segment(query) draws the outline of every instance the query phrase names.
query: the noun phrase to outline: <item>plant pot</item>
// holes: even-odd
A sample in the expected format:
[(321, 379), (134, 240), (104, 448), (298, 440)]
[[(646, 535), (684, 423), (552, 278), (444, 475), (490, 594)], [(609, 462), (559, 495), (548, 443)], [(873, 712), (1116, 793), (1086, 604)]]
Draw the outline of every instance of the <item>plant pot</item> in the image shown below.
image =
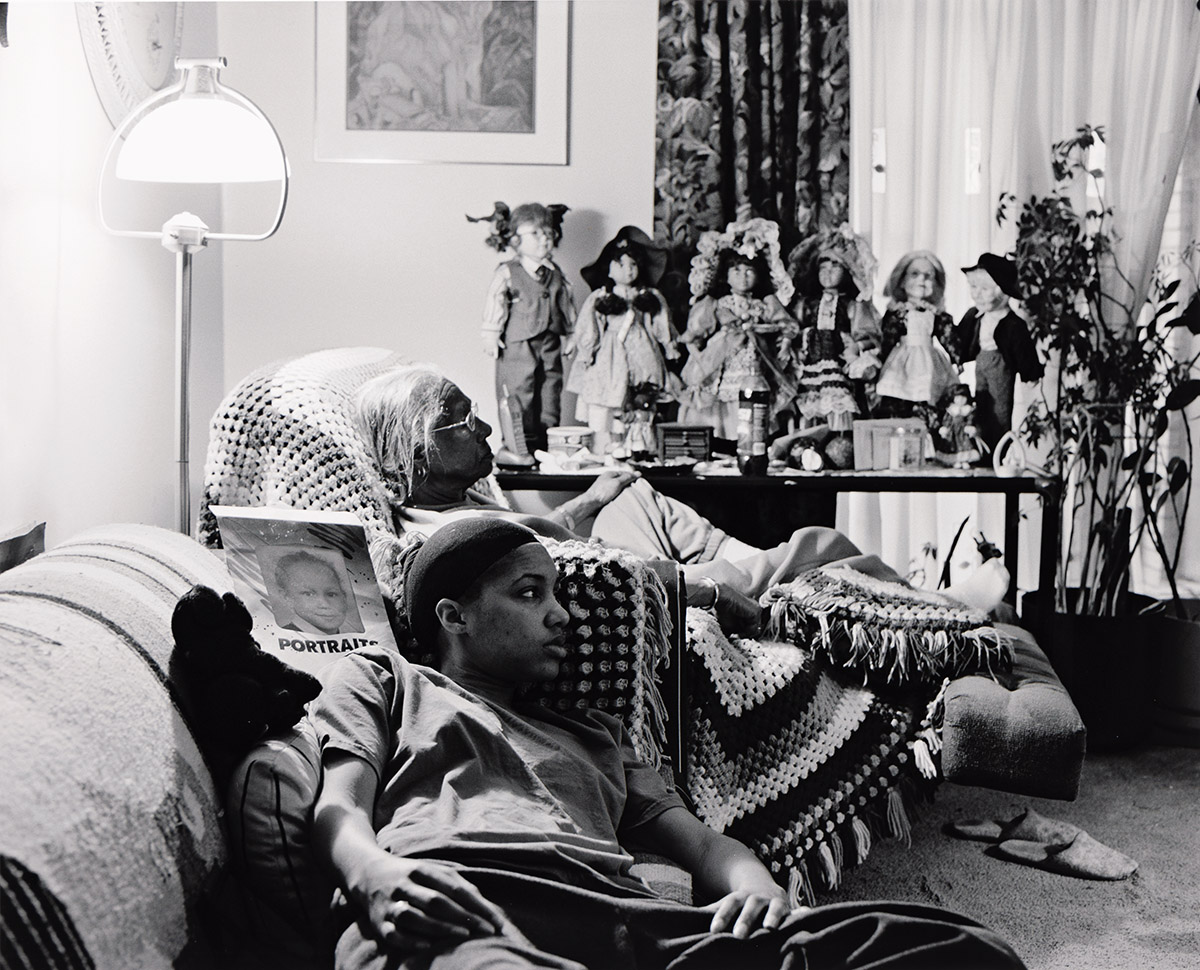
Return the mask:
[(1041, 591), (1026, 594), (1021, 607), (1024, 618), (1074, 702), (1087, 729), (1088, 750), (1117, 750), (1146, 741), (1151, 729), (1153, 643), (1161, 616), (1137, 614), (1137, 610), (1155, 601), (1130, 593), (1129, 600), (1130, 613), (1116, 616), (1096, 616), (1054, 612), (1047, 623), (1040, 608)]
[(1155, 616), (1152, 662), (1151, 719), (1162, 741), (1200, 747), (1200, 623), (1195, 620), (1183, 620), (1167, 615)]

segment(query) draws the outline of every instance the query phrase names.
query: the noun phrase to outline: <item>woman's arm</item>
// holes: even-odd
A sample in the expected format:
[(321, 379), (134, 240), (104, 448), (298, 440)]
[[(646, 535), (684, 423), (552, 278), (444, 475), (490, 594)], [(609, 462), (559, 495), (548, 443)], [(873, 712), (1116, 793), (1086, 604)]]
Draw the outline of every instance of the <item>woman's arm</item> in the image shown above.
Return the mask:
[(505, 921), (502, 913), (483, 898), (476, 888), (452, 870), (429, 861), (403, 859), (379, 847), (370, 817), (377, 789), (376, 773), (366, 761), (349, 754), (335, 753), (325, 760), (323, 783), (314, 811), (314, 847), (317, 857), (329, 868), (355, 910), (367, 919), (376, 939), (386, 948), (401, 954), (498, 932)]
[(563, 526), (571, 532), (579, 535), (579, 525), (594, 516), (617, 497), (627, 487), (640, 476), (634, 471), (605, 471), (599, 475), (586, 491), (568, 500), (542, 518), (556, 525)]
[(774, 880), (767, 869), (745, 845), (714, 831), (681, 806), (667, 810), (647, 824), (645, 835), (648, 843), (689, 870), (699, 897), (717, 900), (705, 908), (714, 913), (710, 928), (712, 932), (732, 932), (734, 936), (745, 937), (759, 927), (774, 928), (781, 924), (791, 910), (785, 891)]

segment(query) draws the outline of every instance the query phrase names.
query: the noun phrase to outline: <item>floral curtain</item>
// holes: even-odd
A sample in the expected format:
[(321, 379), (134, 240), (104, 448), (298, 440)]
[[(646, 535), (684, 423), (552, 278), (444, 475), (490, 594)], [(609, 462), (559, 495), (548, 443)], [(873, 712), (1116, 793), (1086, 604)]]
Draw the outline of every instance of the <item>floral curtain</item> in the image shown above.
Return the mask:
[(699, 235), (706, 230), (723, 230), (731, 220), (759, 216), (779, 223), (784, 254), (813, 230), (840, 225), (847, 217), (849, 174), (849, 89), (848, 10), (846, 0), (660, 0), (656, 157), (655, 238), (670, 249), (668, 268), (661, 285), (675, 312), (686, 317), (688, 266)]

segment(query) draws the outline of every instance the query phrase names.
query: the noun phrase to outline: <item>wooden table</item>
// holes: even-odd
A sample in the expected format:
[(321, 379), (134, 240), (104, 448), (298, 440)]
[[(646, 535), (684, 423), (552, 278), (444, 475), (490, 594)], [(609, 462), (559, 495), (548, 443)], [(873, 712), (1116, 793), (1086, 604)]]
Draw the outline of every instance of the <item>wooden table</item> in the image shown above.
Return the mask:
[[(927, 468), (909, 471), (828, 471), (755, 477), (723, 472), (686, 475), (646, 475), (660, 492), (683, 501), (734, 536), (762, 548), (786, 540), (794, 529), (806, 525), (835, 526), (837, 496), (844, 492), (898, 492), (998, 494), (1005, 495), (1004, 559), (1009, 572), (1016, 577), (1020, 519), (1019, 496), (1032, 493), (1041, 499), (1042, 519), (1039, 547), (1039, 589), (1054, 589), (1056, 550), (1059, 532), (1057, 483), (1050, 479), (1031, 476), (998, 477), (991, 469)], [(532, 491), (558, 493), (551, 505), (586, 490), (599, 471), (569, 473), (504, 470), (497, 472), (497, 481), (506, 492)], [(1013, 602), (1016, 594), (1015, 582), (1007, 597)]]

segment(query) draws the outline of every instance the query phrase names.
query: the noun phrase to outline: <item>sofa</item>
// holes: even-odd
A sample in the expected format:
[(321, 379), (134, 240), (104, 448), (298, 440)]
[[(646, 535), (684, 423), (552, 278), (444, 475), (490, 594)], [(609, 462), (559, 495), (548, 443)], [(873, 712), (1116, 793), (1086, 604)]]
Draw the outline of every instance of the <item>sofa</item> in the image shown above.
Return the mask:
[[(188, 701), (172, 668), (171, 613), (179, 597), (198, 583), (223, 591), (232, 587), (220, 553), (188, 537), (151, 526), (120, 523), (91, 529), (0, 575), (0, 733), (0, 873), (0, 940), (5, 958), (23, 953), (32, 967), (197, 968), (237, 967), (249, 940), (295, 940), (298, 921), (318, 931), (329, 887), (304, 870), (305, 811), (319, 786), (315, 739), (302, 723), (285, 736), (266, 739), (247, 754), (228, 791), (219, 792), (188, 720)], [(877, 795), (891, 821), (896, 782), (910, 770), (918, 726), (942, 779), (1044, 797), (1074, 798), (1079, 781), (1086, 737), (1076, 710), (1035, 642), (1014, 626), (1012, 671), (993, 676), (974, 674), (949, 679), (924, 723), (902, 704), (886, 704), (866, 689), (839, 680), (835, 697), (824, 674), (800, 706), (804, 718), (824, 704), (843, 712), (851, 701), (881, 721), (882, 743), (853, 763), (833, 757), (824, 723), (807, 724), (814, 743), (802, 746), (818, 788), (792, 787), (788, 799), (767, 796), (755, 774), (749, 796), (800, 816), (807, 840), (785, 848), (797, 871), (824, 865), (825, 878), (804, 880), (804, 889), (834, 890), (842, 839), (869, 844), (868, 813)], [(709, 736), (717, 700), (699, 700), (714, 658), (737, 656), (747, 668), (724, 667), (731, 683), (794, 653), (770, 643), (734, 645), (723, 639), (706, 611), (681, 610), (646, 568), (645, 587), (674, 631), (638, 641), (659, 644), (663, 652), (635, 694), (637, 720), (680, 770), (695, 766), (696, 739)], [(351, 372), (355, 381), (392, 358), (383, 351), (313, 355), (295, 365), (269, 368), (236, 388), (215, 415), (209, 468), (228, 469), (220, 454), (235, 441), (241, 454), (253, 443), (266, 491), (241, 493), (241, 504), (286, 503), (298, 488), (264, 459), (275, 444), (253, 433), (281, 419), (302, 427), (305, 412), (295, 375), (326, 388)], [(687, 887), (669, 867), (643, 859), (644, 874), (663, 891), (686, 897)], [(687, 789), (704, 794), (711, 765), (703, 765)], [(349, 489), (370, 489), (370, 483), (339, 475)], [(288, 967), (305, 966), (306, 950), (299, 946)], [(256, 419), (245, 422), (246, 400), (253, 399)], [(218, 498), (215, 471), (206, 498)], [(744, 814), (741, 806), (726, 804), (726, 815)], [(251, 801), (269, 808), (248, 815)], [(290, 805), (286, 820), (274, 806)], [(267, 881), (254, 885), (248, 869)]]

